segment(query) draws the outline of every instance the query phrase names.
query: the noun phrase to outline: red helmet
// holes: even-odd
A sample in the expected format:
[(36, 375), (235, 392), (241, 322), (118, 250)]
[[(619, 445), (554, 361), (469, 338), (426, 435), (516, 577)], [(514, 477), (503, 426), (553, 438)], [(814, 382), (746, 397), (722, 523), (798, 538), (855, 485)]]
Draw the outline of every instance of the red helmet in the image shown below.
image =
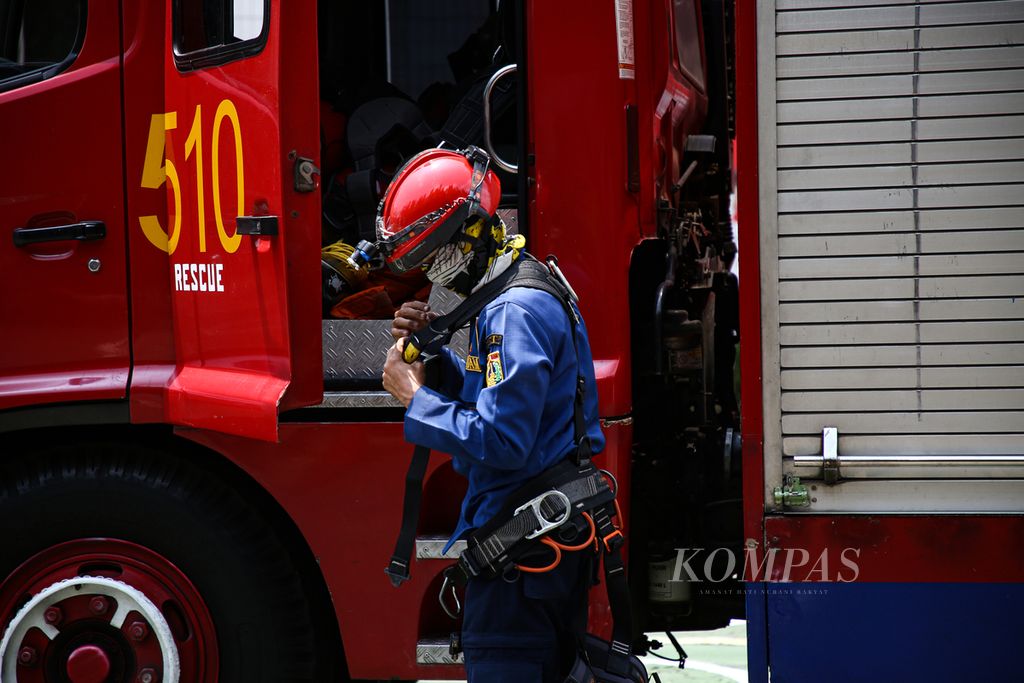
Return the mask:
[(376, 229), (379, 247), (388, 266), (396, 272), (404, 272), (419, 266), (437, 249), (450, 241), (466, 222), (476, 217), (490, 219), (496, 211), (501, 197), (499, 178), (489, 169), (490, 157), (482, 150), (472, 146), (463, 151), (432, 149), (421, 152), (410, 159), (398, 172), (389, 186), (378, 210)]

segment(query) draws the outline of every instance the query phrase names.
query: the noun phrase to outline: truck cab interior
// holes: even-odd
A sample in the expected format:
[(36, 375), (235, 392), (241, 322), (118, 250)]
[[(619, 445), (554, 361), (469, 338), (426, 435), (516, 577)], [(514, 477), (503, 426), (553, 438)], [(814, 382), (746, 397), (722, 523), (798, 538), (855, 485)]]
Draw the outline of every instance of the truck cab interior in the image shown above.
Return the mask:
[[(517, 3), (492, 0), (427, 2), (392, 0), (382, 3), (319, 3), (319, 52), (322, 183), (322, 294), (325, 390), (379, 388), (379, 368), (391, 340), (389, 330), (394, 311), (407, 300), (429, 300), (435, 310), (449, 310), (457, 301), (448, 291), (431, 291), (430, 283), (419, 270), (400, 276), (381, 268), (369, 272), (353, 269), (346, 260), (360, 240), (374, 240), (374, 217), (389, 182), (401, 165), (419, 151), (440, 145), (453, 149), (489, 146), (502, 159), (514, 165), (519, 156), (520, 121), (515, 73), (494, 78), (501, 68), (517, 63)], [(517, 230), (519, 177), (494, 164), (502, 183), (502, 217), (511, 230)], [(490, 82), (491, 125), (485, 128), (484, 92)], [(369, 344), (352, 345), (352, 339), (374, 340)]]

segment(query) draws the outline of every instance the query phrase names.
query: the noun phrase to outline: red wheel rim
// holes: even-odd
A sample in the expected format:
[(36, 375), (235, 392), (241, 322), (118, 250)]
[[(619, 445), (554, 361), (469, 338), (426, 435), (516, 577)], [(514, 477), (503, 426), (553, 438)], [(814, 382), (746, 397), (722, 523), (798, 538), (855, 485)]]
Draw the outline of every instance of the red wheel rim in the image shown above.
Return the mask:
[[(85, 576), (114, 579), (143, 594), (159, 611), (171, 634), (180, 665), (180, 681), (215, 681), (218, 669), (218, 651), (216, 633), (208, 609), (197, 589), (179, 568), (163, 556), (143, 546), (115, 539), (91, 538), (70, 541), (45, 549), (22, 564), (0, 584), (0, 639), (23, 606), (35, 595), (59, 582)], [(47, 636), (38, 628), (31, 629), (22, 642), (9, 644), (8, 650), (19, 658), (17, 683), (75, 680), (92, 666), (109, 667), (117, 680), (142, 680), (161, 681), (160, 646), (145, 615), (137, 612), (129, 613), (118, 630), (104, 623), (102, 616), (108, 606), (94, 596), (80, 595), (46, 608), (45, 623), (53, 628)], [(94, 648), (98, 649), (110, 660), (100, 665), (83, 666), (84, 659), (103, 661)]]

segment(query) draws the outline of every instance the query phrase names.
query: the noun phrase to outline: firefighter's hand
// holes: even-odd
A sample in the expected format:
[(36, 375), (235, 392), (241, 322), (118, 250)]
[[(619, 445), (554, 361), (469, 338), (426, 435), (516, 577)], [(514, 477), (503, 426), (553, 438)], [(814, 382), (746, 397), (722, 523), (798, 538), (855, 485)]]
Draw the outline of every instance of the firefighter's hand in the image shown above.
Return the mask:
[(410, 364), (405, 362), (402, 357), (402, 348), (404, 344), (404, 339), (399, 339), (389, 350), (382, 374), (383, 385), (386, 390), (407, 408), (417, 390), (422, 386), (425, 380), (424, 362), (418, 361)]
[(405, 302), (395, 313), (395, 318), (392, 325), (391, 334), (396, 340), (405, 338), (426, 326), (440, 315), (431, 310), (427, 303), (416, 301)]

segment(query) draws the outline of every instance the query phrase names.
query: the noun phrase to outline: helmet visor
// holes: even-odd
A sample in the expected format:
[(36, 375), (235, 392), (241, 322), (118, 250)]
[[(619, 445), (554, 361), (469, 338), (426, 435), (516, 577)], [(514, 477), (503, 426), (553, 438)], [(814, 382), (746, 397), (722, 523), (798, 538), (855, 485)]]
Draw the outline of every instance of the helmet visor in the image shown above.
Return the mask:
[(377, 229), (380, 237), (378, 244), (385, 257), (385, 261), (392, 270), (398, 273), (406, 272), (422, 265), (435, 251), (448, 242), (471, 216), (469, 202), (462, 200), (451, 206), (447, 206), (424, 216), (397, 232), (389, 236), (385, 236), (379, 217)]

